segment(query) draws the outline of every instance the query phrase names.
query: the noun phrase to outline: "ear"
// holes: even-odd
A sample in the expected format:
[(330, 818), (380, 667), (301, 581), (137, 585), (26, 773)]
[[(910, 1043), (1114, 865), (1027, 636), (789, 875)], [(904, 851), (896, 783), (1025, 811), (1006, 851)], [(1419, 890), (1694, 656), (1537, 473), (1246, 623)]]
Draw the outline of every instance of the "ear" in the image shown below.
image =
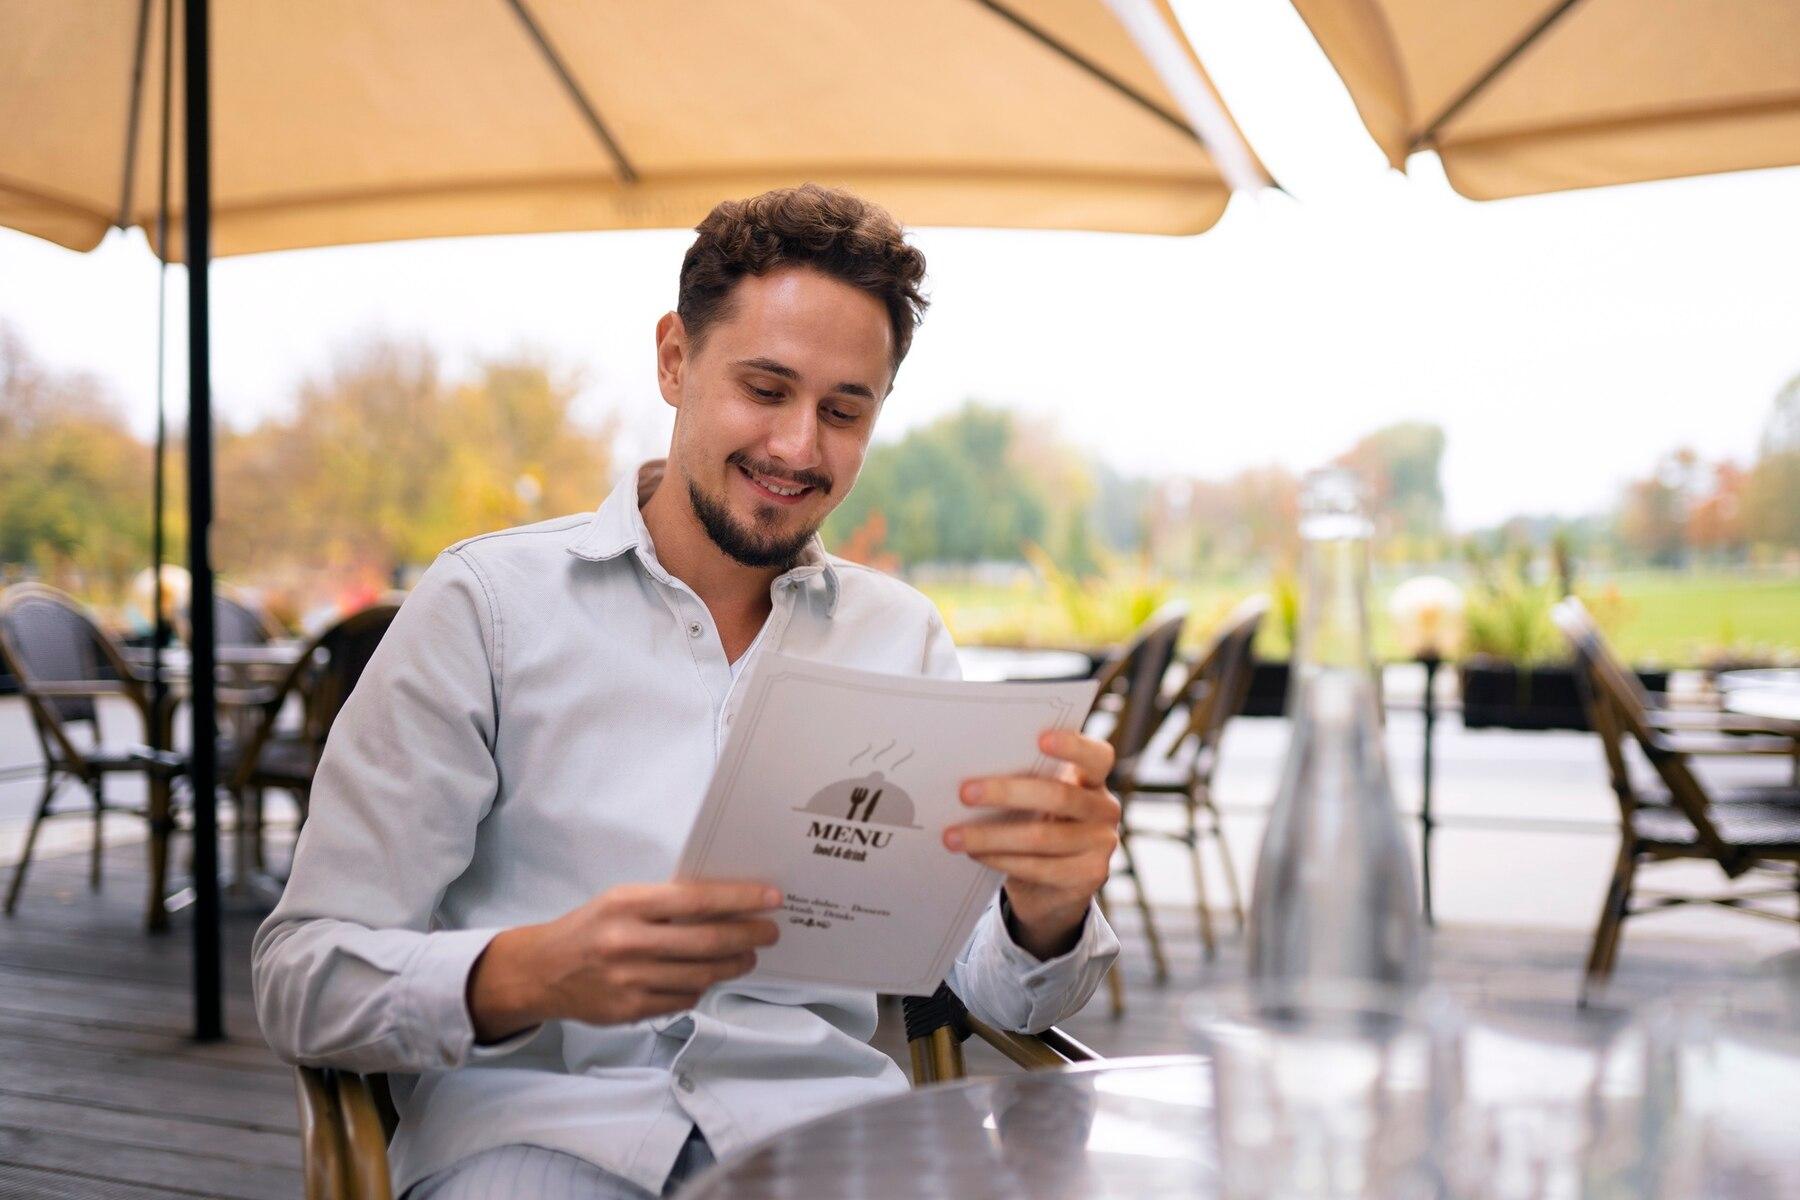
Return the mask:
[(677, 409), (681, 407), (683, 374), (687, 364), (690, 347), (684, 325), (678, 313), (671, 311), (661, 316), (656, 326), (657, 379), (660, 392), (666, 403)]

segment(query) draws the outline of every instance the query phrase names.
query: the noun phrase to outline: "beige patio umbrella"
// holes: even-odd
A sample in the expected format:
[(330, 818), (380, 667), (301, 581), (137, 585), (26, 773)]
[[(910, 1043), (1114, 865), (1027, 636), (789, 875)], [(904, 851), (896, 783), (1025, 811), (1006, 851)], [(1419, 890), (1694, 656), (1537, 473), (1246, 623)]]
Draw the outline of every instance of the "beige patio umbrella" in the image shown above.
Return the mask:
[(1367, 128), (1397, 169), (1419, 150), (1436, 150), (1453, 187), (1467, 197), (1482, 199), (1800, 163), (1800, 0), (1293, 0), (1296, 7), (1343, 80)]
[[(305, 0), (0, 0), (0, 223), (84, 251), (114, 226), (143, 226), (167, 258), (188, 261), (188, 522), (191, 577), (196, 1036), (223, 1035), (213, 728), (209, 268), (211, 256), (420, 237), (692, 225), (720, 199), (807, 180), (850, 186), (888, 205), (904, 223), (1199, 233), (1217, 221), (1232, 191), (1268, 182), (1162, 0)], [(161, 238), (158, 213), (175, 217)]]
[[(1241, 184), (1265, 180), (1162, 0), (1110, 6), (1102, 0), (690, 0), (654, 3), (625, 0), (215, 0), (213, 7), (213, 248), (215, 255), (449, 235), (693, 225), (717, 200), (807, 180), (848, 186), (889, 206), (904, 223), (1199, 233), (1219, 219), (1231, 191), (1218, 159), (1236, 159)], [(94, 247), (112, 225), (153, 226), (158, 128), (148, 117), (161, 88), (161, 4), (129, 0), (0, 0), (0, 223), (78, 249)], [(1120, 18), (1146, 15), (1214, 120), (1208, 139), (1230, 143), (1210, 154), (1178, 95)]]

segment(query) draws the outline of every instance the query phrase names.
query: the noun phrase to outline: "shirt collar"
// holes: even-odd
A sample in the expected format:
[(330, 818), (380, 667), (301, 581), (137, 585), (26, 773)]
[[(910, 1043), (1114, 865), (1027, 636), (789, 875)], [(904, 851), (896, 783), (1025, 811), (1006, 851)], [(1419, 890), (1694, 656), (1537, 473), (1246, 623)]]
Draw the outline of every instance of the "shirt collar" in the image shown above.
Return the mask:
[[(659, 486), (667, 460), (654, 458), (643, 463), (622, 478), (589, 521), (566, 546), (569, 554), (594, 562), (607, 561), (633, 551), (651, 574), (668, 582), (669, 576), (656, 558), (653, 543), (639, 507)], [(802, 550), (795, 566), (776, 580), (795, 586), (810, 586), (816, 579), (824, 590), (826, 616), (834, 614), (841, 586), (840, 576), (816, 533)]]

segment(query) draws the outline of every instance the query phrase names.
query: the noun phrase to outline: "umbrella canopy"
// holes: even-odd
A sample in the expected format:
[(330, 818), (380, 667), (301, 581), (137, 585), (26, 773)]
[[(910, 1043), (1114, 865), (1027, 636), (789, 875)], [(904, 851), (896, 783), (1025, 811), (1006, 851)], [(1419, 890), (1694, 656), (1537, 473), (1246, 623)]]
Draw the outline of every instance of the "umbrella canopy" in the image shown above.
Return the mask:
[[(694, 225), (718, 200), (809, 180), (850, 187), (914, 224), (1076, 228), (1187, 234), (1204, 231), (1220, 217), (1231, 191), (1164, 76), (1104, 0), (834, 0), (691, 0), (653, 4), (622, 0), (216, 0), (212, 18), (214, 255), (446, 235)], [(161, 4), (137, 0), (0, 0), (0, 223), (81, 250), (96, 245), (111, 225), (154, 226)], [(1164, 2), (1131, 0), (1155, 20), (1221, 121), (1207, 135), (1225, 136), (1261, 176)]]
[(1397, 169), (1418, 150), (1436, 150), (1452, 186), (1465, 196), (1480, 199), (1800, 163), (1800, 3), (1789, 0), (1293, 0), (1345, 84), (1367, 128)]

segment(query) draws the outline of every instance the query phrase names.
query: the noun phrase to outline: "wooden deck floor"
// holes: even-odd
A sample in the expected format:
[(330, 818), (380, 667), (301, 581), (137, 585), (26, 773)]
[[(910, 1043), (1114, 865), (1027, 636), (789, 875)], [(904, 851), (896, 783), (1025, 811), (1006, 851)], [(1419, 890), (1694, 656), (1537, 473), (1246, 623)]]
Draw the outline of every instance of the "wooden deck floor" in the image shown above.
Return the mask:
[[(291, 1074), (260, 1041), (249, 996), (247, 947), (257, 919), (251, 912), (231, 915), (227, 927), (229, 1041), (206, 1046), (192, 1042), (187, 923), (179, 914), (169, 935), (146, 937), (140, 926), (144, 876), (140, 846), (110, 847), (103, 891), (90, 893), (80, 853), (35, 863), (17, 917), (0, 922), (0, 1197), (223, 1197), (246, 1200), (299, 1196), (301, 1183)], [(1198, 952), (1192, 911), (1170, 908), (1158, 916), (1172, 952), (1171, 984), (1152, 986), (1134, 913), (1120, 912), (1129, 1013), (1121, 1022), (1107, 1015), (1104, 992), (1067, 1027), (1109, 1056), (1183, 1051), (1189, 1047), (1179, 1019), (1179, 999), (1208, 978), (1229, 977), (1237, 968), (1239, 944), (1229, 939), (1218, 963), (1204, 964)], [(1497, 933), (1490, 929), (1440, 933), (1434, 949), (1438, 975), (1467, 990), (1572, 998), (1584, 939), (1566, 932)], [(1648, 995), (1741, 972), (1750, 962), (1738, 944), (1632, 933), (1627, 938), (1620, 977), (1627, 994)], [(891, 1054), (903, 1050), (898, 1025), (889, 1018), (878, 1039)], [(990, 1054), (974, 1052), (973, 1070), (1010, 1070)]]

